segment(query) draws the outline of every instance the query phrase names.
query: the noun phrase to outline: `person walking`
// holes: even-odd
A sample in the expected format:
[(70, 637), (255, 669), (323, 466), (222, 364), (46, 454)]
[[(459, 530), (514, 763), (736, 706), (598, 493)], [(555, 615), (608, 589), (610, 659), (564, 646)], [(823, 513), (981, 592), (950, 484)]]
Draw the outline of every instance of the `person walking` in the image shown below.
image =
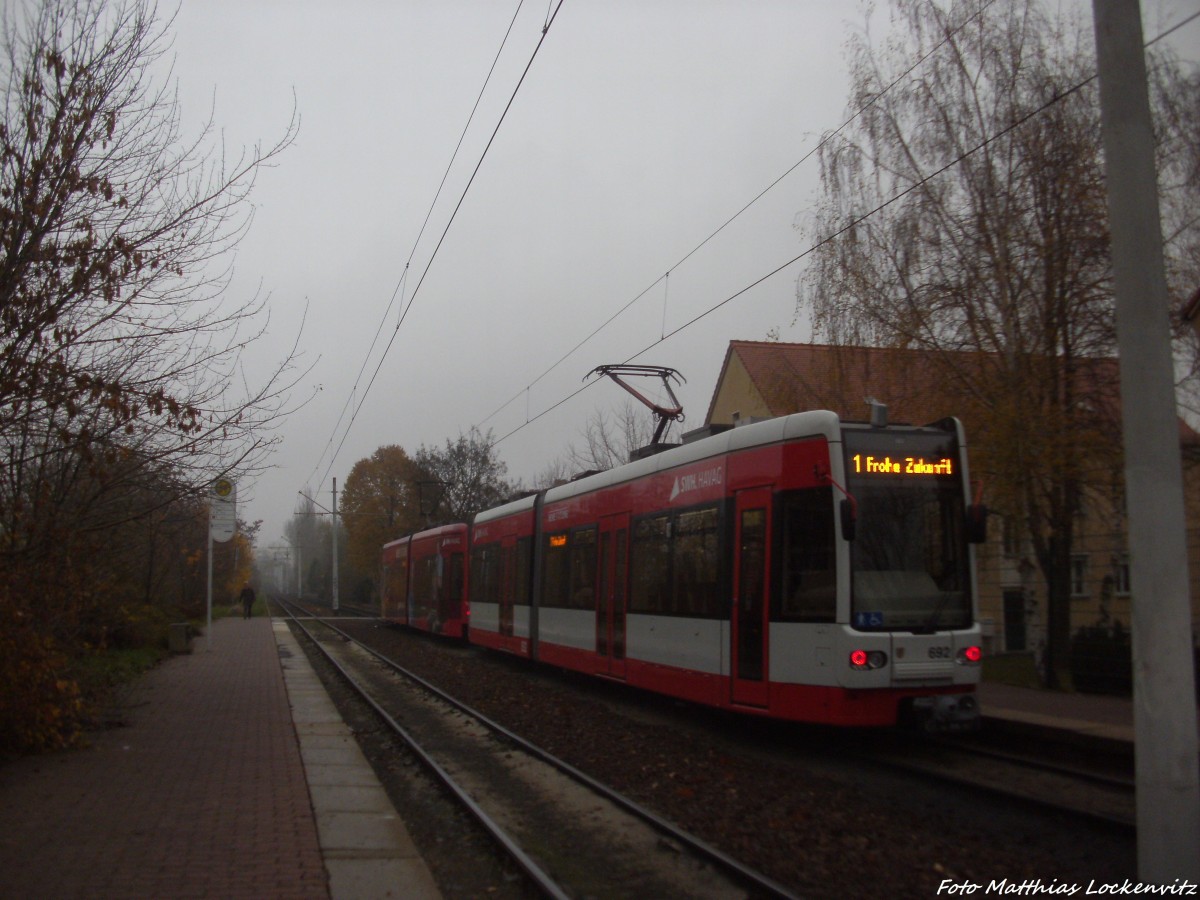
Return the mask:
[(254, 589), (247, 583), (242, 590), (240, 596), (244, 611), (243, 618), (247, 619), (252, 617), (252, 610), (256, 599)]

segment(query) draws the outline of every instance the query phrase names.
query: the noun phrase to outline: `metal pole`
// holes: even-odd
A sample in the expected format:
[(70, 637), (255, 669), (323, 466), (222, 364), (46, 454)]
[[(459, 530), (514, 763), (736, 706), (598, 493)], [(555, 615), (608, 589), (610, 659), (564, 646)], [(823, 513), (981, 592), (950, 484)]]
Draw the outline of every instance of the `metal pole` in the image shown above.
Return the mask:
[(213, 584), (213, 549), (212, 526), (212, 505), (214, 501), (210, 497), (209, 502), (209, 514), (207, 549), (207, 613), (205, 637), (206, 652), (210, 652), (212, 648), (212, 606)]
[(333, 529), (332, 540), (333, 557), (332, 568), (332, 609), (336, 612), (339, 608), (338, 552), (337, 494), (336, 477), (332, 479), (333, 504), (331, 513)]
[(1139, 2), (1124, 0), (1093, 0), (1116, 302), (1131, 564), (1138, 875), (1143, 882), (1170, 886), (1179, 878), (1200, 882), (1200, 787), (1183, 487), (1153, 143)]

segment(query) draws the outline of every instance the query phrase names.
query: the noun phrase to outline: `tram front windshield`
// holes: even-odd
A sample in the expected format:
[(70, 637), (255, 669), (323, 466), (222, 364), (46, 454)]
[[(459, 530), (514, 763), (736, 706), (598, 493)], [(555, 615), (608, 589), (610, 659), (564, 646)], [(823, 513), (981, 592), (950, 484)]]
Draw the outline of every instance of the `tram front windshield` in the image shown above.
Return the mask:
[(851, 543), (851, 625), (861, 630), (908, 630), (920, 632), (968, 627), (973, 619), (965, 535), (963, 482), (957, 440), (953, 433), (872, 430), (844, 432), (848, 489), (857, 502), (856, 537)]

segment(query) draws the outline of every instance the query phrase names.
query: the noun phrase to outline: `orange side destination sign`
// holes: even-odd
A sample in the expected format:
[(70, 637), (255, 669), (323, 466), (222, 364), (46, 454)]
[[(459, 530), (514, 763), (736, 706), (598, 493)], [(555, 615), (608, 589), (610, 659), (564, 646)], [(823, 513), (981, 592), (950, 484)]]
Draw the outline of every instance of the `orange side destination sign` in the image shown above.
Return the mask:
[(893, 458), (889, 456), (879, 457), (870, 455), (856, 454), (851, 458), (856, 474), (874, 475), (927, 476), (942, 476), (954, 474), (953, 460), (948, 457), (930, 461), (922, 457)]

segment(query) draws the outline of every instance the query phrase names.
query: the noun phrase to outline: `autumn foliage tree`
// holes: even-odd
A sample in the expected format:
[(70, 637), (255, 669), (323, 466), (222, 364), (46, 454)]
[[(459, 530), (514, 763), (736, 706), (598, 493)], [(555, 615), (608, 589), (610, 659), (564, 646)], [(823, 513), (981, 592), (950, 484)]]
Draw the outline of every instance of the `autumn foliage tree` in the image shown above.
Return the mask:
[(418, 487), (419, 472), (415, 464), (400, 445), (387, 445), (377, 449), (371, 456), (355, 463), (346, 479), (340, 505), (340, 511), (348, 535), (347, 562), (357, 575), (357, 580), (367, 579), (373, 582), (379, 569), (381, 548), (386, 543), (421, 528)]
[(166, 541), (202, 513), (204, 487), (218, 472), (240, 477), (263, 466), (293, 378), (291, 358), (282, 359), (261, 379), (244, 373), (242, 359), (265, 327), (265, 303), (260, 297), (233, 303), (226, 295), (229, 269), (222, 261), (249, 227), (254, 175), (292, 141), (291, 127), (275, 145), (226, 156), (211, 125), (186, 138), (171, 88), (155, 77), (170, 36), (146, 0), (27, 0), (5, 5), (0, 50), (0, 305), (0, 655), (0, 742), (24, 746), (52, 744), (70, 732), (68, 717), (25, 717), (6, 694), (20, 686), (22, 710), (73, 692), (64, 662), (109, 645), (166, 588), (168, 564), (191, 550)]
[[(1112, 471), (1120, 471), (1119, 443), (1113, 440), (1116, 390), (1115, 339), (1105, 191), (1094, 59), (1087, 22), (1048, 15), (1038, 0), (1004, 0), (989, 4), (895, 0), (895, 37), (876, 46), (865, 31), (850, 38), (853, 121), (821, 145), (822, 198), (808, 226), (817, 247), (799, 284), (799, 310), (811, 316), (815, 334), (832, 344), (913, 348), (942, 366), (930, 389), (956, 397), (962, 416), (972, 422), (973, 471), (988, 474), (991, 503), (1018, 525), (1047, 584), (1047, 677), (1053, 684), (1066, 660), (1069, 638), (1070, 570), (1075, 524), (1086, 491), (1113, 491)], [(1167, 58), (1158, 65), (1159, 109), (1188, 107), (1189, 82)], [(1185, 184), (1188, 154), (1180, 152), (1181, 129), (1165, 121), (1160, 138), (1164, 158)]]
[(370, 457), (357, 461), (346, 480), (340, 510), (348, 535), (347, 561), (358, 579), (360, 595), (375, 592), (383, 544), (429, 527), (468, 520), (474, 513), (507, 500), (513, 489), (504, 478), (506, 466), (497, 456), (490, 436), (474, 428), (454, 440), (447, 439), (442, 447), (421, 447), (413, 457), (397, 444), (380, 447)]

